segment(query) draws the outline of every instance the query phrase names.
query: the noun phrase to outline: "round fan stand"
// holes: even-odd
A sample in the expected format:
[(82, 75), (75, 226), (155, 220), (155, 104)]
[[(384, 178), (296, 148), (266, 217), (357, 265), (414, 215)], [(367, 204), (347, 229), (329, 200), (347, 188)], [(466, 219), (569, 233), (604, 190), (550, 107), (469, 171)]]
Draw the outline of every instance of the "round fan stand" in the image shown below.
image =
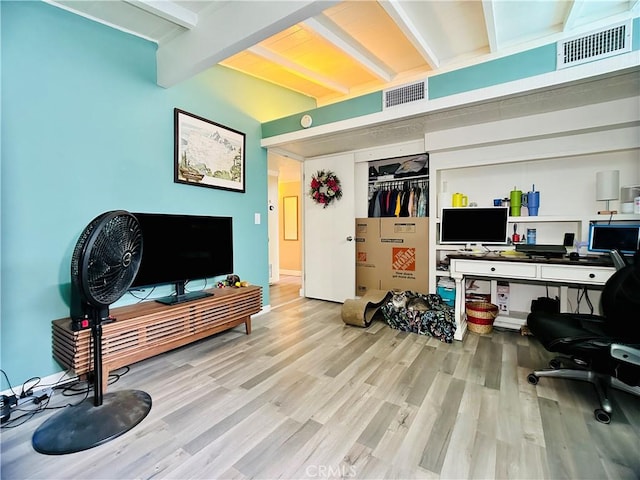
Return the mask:
[(143, 420), (151, 409), (151, 398), (147, 393), (136, 390), (126, 390), (103, 394), (102, 363), (102, 324), (109, 319), (109, 305), (122, 296), (131, 284), (138, 270), (142, 247), (142, 239), (137, 220), (131, 213), (120, 210), (105, 213), (95, 218), (84, 230), (73, 253), (71, 266), (72, 278), (72, 318), (88, 319), (91, 328), (93, 349), (93, 376), (94, 396), (76, 405), (67, 407), (57, 412), (38, 427), (32, 438), (33, 448), (39, 453), (55, 455), (73, 453), (89, 449), (107, 442), (129, 431)]
[[(145, 392), (137, 390), (126, 390), (103, 394), (102, 383), (102, 318), (93, 318), (92, 325), (94, 376), (94, 396), (73, 407), (69, 406), (58, 412), (43, 423), (35, 432), (32, 439), (32, 444), (35, 450), (40, 453), (54, 455), (73, 453), (89, 449), (107, 442), (129, 431), (144, 419), (151, 409), (152, 403), (151, 397)], [(95, 310), (96, 316), (101, 317), (100, 312)]]

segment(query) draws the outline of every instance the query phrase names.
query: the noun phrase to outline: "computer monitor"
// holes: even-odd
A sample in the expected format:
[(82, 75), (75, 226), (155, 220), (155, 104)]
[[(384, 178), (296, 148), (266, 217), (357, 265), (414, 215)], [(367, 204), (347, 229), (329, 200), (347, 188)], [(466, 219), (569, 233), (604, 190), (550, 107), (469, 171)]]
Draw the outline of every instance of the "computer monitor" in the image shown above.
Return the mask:
[(618, 224), (591, 224), (589, 230), (589, 241), (588, 250), (592, 252), (608, 252), (615, 249), (619, 251), (623, 254), (634, 254), (640, 247), (640, 225)]
[(461, 208), (444, 208), (442, 211), (440, 227), (440, 244), (506, 244), (508, 240), (508, 230), (507, 226), (508, 214), (508, 207), (463, 207)]

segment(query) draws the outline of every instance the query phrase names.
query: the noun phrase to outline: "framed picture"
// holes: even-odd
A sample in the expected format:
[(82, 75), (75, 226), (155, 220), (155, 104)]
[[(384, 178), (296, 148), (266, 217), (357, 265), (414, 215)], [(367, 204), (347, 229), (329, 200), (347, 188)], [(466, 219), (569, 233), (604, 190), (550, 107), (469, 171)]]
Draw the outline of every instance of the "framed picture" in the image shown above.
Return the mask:
[(298, 196), (288, 196), (283, 198), (283, 207), (284, 215), (283, 220), (284, 240), (298, 240)]
[(174, 182), (245, 193), (245, 134), (190, 113), (174, 108)]

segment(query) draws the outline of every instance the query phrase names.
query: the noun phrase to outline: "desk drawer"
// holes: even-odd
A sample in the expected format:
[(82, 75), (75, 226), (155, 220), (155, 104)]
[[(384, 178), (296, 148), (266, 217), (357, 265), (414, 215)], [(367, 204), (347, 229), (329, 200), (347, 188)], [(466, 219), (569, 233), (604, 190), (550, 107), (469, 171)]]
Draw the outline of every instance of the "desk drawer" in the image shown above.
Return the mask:
[(614, 268), (586, 266), (569, 266), (541, 265), (541, 280), (547, 280), (565, 282), (572, 282), (584, 284), (600, 285), (604, 285), (608, 279), (615, 271)]
[(475, 260), (452, 260), (451, 265), (453, 271), (468, 275), (474, 274), (495, 277), (504, 277), (530, 279), (535, 279), (537, 275), (537, 266), (533, 264)]

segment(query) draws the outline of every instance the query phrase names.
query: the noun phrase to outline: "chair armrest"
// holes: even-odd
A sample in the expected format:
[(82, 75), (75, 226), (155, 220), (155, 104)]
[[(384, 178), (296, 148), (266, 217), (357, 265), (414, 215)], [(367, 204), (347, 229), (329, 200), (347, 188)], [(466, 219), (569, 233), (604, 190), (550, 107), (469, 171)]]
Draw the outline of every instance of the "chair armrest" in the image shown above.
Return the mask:
[(635, 365), (640, 366), (640, 346), (635, 346), (613, 343), (615, 344), (611, 344), (610, 351), (611, 356), (616, 359)]
[(627, 264), (626, 262), (620, 253), (617, 249), (613, 249), (615, 250), (610, 250), (609, 254), (616, 270), (620, 270), (626, 266)]

